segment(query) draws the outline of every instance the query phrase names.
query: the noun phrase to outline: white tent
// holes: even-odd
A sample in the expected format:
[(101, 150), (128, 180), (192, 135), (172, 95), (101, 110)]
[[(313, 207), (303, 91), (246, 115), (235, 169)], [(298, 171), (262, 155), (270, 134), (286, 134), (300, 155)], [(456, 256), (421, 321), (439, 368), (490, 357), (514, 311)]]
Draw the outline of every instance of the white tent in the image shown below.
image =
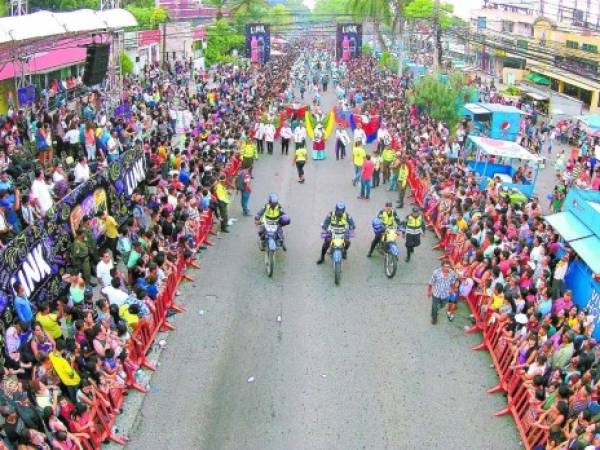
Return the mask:
[(523, 147), (515, 142), (492, 139), (486, 137), (476, 136), (469, 136), (469, 138), (483, 154), (498, 156), (502, 158), (528, 160), (537, 162), (542, 161), (540, 157), (534, 154), (533, 154)]
[(85, 9), (68, 12), (59, 12), (39, 11), (28, 15), (7, 17), (0, 18), (0, 46), (11, 46), (17, 43), (27, 43), (46, 38), (59, 37), (81, 33), (112, 31), (132, 26), (136, 26), (137, 22), (133, 15), (124, 9), (113, 9), (102, 11), (97, 11)]

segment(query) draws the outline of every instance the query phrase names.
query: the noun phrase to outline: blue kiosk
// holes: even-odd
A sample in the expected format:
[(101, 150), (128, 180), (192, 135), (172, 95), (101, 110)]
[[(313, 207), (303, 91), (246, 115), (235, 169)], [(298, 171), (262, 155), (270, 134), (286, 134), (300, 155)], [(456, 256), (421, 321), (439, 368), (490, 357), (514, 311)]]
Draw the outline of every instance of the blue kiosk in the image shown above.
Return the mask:
[[(533, 195), (538, 175), (541, 158), (533, 154), (517, 143), (504, 140), (492, 139), (486, 137), (469, 135), (467, 142), (467, 146), (469, 159), (467, 163), (468, 168), (481, 176), (480, 189), (485, 189), (491, 178), (500, 177), (503, 186), (509, 190), (516, 189), (530, 199)], [(514, 183), (513, 178), (518, 169), (512, 165), (516, 161), (521, 161), (533, 170), (533, 179)]]
[(465, 104), (461, 110), (461, 115), (471, 120), (474, 130), (480, 135), (486, 136), (493, 139), (498, 139), (515, 142), (520, 129), (521, 116), (526, 113), (513, 106), (478, 102)]
[(566, 287), (572, 290), (574, 302), (581, 307), (587, 307), (594, 318), (595, 328), (593, 336), (600, 340), (600, 191), (570, 189), (564, 203), (566, 211), (543, 217), (561, 237), (565, 246), (573, 250), (577, 256), (569, 265), (568, 271), (565, 279)]

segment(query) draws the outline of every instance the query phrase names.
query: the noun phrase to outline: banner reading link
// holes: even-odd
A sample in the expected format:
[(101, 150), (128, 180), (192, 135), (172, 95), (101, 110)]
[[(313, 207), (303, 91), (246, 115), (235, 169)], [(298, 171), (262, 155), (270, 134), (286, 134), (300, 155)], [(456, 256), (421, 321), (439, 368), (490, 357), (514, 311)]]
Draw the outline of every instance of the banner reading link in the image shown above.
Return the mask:
[(102, 173), (96, 175), (72, 191), (49, 210), (47, 216), (17, 235), (0, 253), (0, 345), (2, 345), (5, 327), (10, 325), (13, 318), (12, 303), (14, 295), (12, 284), (18, 280), (24, 286), (26, 294), (33, 303), (56, 300), (66, 287), (61, 276), (66, 273), (73, 236), (85, 214), (93, 217), (93, 231), (97, 238), (101, 238), (101, 230), (97, 227), (95, 216), (97, 212), (107, 210), (121, 224), (130, 216), (131, 206), (131, 194), (145, 177), (146, 168), (144, 152), (137, 148), (124, 153), (119, 160), (114, 162)]

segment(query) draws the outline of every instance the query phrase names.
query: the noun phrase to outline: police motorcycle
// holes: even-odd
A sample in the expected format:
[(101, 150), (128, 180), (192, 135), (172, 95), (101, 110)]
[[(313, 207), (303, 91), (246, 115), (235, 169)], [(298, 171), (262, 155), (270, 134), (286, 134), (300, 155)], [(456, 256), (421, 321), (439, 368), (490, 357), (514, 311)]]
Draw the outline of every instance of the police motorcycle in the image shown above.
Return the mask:
[[(272, 277), (275, 264), (275, 253), (281, 249), (286, 250), (284, 240), (283, 227), (290, 224), (290, 217), (283, 213), (278, 219), (272, 219), (265, 217), (256, 220), (256, 225), (262, 225), (262, 229), (258, 235), (258, 242), (259, 250), (264, 252), (264, 263), (265, 271), (268, 277)], [(271, 194), (270, 201), (272, 196), (277, 203), (275, 195)]]
[(398, 265), (398, 261), (400, 254), (400, 250), (397, 243), (398, 233), (398, 229), (395, 224), (389, 225), (385, 225), (379, 218), (375, 218), (372, 223), (373, 229), (375, 233), (382, 233), (382, 237), (378, 244), (377, 249), (384, 257), (384, 272), (388, 278), (393, 278), (397, 271)]

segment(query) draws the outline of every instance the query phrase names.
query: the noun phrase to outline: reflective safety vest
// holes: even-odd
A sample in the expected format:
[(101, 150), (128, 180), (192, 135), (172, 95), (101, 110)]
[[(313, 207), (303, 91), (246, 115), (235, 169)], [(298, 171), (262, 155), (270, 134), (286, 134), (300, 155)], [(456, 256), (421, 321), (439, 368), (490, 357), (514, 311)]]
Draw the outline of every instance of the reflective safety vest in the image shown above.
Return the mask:
[(281, 214), (281, 208), (279, 204), (273, 207), (268, 203), (264, 206), (264, 210), (263, 217), (270, 220), (277, 220), (280, 218)]
[(243, 144), (241, 155), (243, 159), (258, 159), (258, 155), (256, 147), (256, 145), (250, 144), (245, 144), (244, 146)]
[(413, 215), (409, 215), (407, 218), (406, 225), (406, 233), (409, 234), (420, 234), (422, 231), (422, 226), (423, 220), (421, 215), (417, 216), (419, 217), (414, 217)]
[(392, 163), (395, 158), (395, 153), (391, 148), (387, 147), (383, 150), (382, 154), (382, 158), (384, 162)]
[(402, 186), (403, 187), (405, 187), (407, 183), (409, 172), (408, 166), (404, 164), (400, 166), (399, 170), (398, 181)]
[(335, 211), (331, 212), (330, 225), (337, 226), (347, 226), (349, 225), (347, 213), (345, 211), (340, 218), (337, 217)]
[(384, 225), (389, 226), (393, 225), (395, 220), (393, 211), (388, 213), (386, 210), (382, 210), (380, 214), (379, 215), (380, 219)]
[(215, 193), (218, 200), (224, 203), (229, 204), (231, 201), (229, 197), (229, 195), (225, 186), (220, 182), (218, 182), (215, 188)]

